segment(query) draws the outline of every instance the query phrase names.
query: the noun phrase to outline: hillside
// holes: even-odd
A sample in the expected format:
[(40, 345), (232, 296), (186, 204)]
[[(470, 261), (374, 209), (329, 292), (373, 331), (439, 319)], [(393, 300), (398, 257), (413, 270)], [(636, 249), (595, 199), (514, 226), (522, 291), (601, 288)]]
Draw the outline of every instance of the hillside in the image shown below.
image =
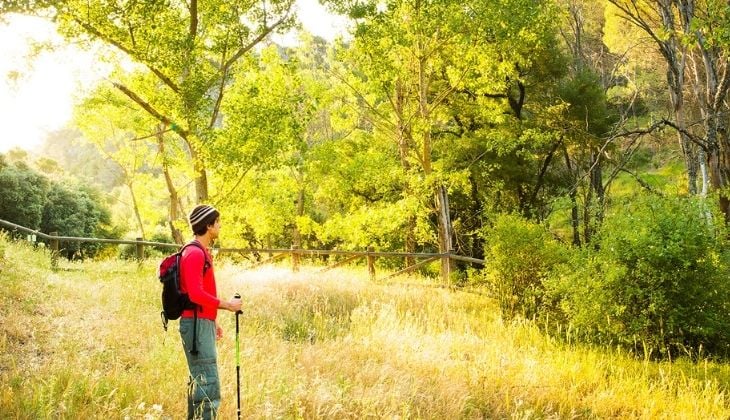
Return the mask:
[[(319, 275), (313, 268), (294, 275), (285, 268), (269, 267), (247, 272), (234, 265), (218, 262), (219, 291), (224, 297), (240, 291), (246, 303), (241, 326), (242, 404), (246, 418), (645, 418), (721, 419), (730, 417), (730, 368), (710, 361), (640, 362), (611, 351), (562, 344), (542, 334), (528, 322), (503, 323), (493, 302), (480, 295), (426, 287), (370, 283), (361, 272), (344, 269)], [(118, 261), (72, 263), (61, 261), (59, 270), (54, 272), (45, 253), (0, 237), (0, 411), (5, 419), (182, 418), (185, 408), (186, 370), (175, 325), (165, 334), (160, 325), (155, 260), (141, 264)], [(220, 313), (226, 336), (218, 345), (223, 395), (222, 419), (235, 418), (236, 399), (234, 315)]]

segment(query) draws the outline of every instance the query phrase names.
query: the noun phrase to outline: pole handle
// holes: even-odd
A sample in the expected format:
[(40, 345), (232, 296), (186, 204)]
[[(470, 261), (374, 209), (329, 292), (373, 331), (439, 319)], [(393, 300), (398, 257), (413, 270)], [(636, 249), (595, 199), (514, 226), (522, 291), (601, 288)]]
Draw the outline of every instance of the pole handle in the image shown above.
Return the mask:
[[(241, 299), (241, 296), (237, 291), (234, 295), (234, 299)], [(243, 313), (242, 310), (240, 310), (236, 312), (236, 317), (238, 322), (238, 315)]]

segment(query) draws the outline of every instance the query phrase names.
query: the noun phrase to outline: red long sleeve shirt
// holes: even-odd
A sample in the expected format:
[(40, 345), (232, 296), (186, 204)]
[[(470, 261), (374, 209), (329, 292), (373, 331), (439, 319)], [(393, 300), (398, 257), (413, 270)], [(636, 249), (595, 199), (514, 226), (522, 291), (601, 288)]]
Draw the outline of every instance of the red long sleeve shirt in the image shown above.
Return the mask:
[[(207, 250), (203, 251), (197, 246), (193, 245), (185, 248), (182, 254), (180, 265), (180, 275), (181, 281), (180, 288), (183, 293), (188, 293), (190, 300), (194, 303), (200, 305), (198, 309), (198, 317), (204, 319), (215, 320), (217, 315), (217, 311), (220, 301), (217, 296), (215, 277), (211, 257)], [(190, 309), (183, 312), (182, 317), (191, 318), (194, 316), (194, 311)], [(205, 271), (205, 275), (203, 275), (203, 270), (206, 259), (210, 265)]]

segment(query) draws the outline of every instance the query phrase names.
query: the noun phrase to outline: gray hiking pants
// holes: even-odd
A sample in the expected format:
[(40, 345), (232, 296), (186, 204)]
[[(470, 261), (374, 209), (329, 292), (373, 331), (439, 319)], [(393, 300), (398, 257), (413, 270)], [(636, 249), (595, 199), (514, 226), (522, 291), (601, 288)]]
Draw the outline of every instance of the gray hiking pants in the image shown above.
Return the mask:
[(188, 390), (188, 420), (199, 419), (211, 420), (216, 418), (220, 403), (220, 390), (215, 340), (215, 322), (207, 319), (197, 319), (197, 355), (191, 354), (193, 335), (193, 329), (194, 320), (190, 318), (180, 318), (180, 333), (190, 374), (190, 380)]

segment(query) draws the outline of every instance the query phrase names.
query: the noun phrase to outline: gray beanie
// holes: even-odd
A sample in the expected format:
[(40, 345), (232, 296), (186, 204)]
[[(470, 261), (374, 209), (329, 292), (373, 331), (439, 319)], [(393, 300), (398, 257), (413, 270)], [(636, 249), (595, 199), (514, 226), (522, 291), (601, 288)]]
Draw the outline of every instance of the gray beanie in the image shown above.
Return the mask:
[[(189, 222), (191, 227), (194, 232), (199, 230), (195, 228), (202, 228), (211, 214), (220, 214), (213, 206), (207, 205), (197, 205), (191, 212), (189, 216)], [(213, 222), (209, 222), (206, 224), (210, 224)]]

